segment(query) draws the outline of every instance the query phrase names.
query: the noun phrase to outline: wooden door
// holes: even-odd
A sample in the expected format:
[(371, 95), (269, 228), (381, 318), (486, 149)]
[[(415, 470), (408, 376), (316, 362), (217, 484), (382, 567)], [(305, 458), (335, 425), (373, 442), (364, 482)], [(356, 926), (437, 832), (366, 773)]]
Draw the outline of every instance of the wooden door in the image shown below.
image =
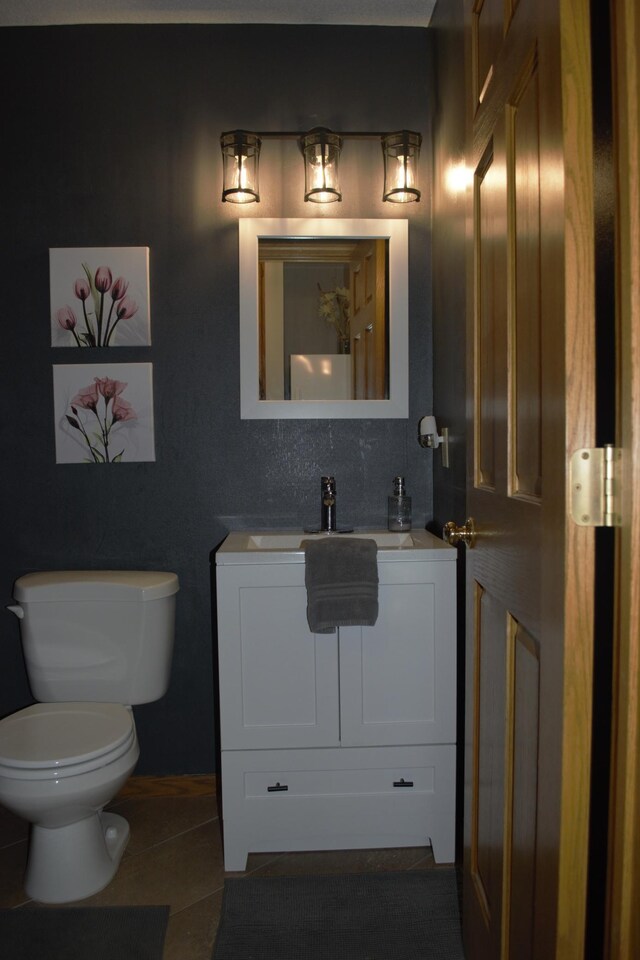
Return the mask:
[(469, 269), (468, 273), (470, 424), (468, 503), (478, 538), (467, 554), (467, 596), (464, 934), (467, 960), (510, 957), (516, 960), (569, 960), (583, 956), (589, 813), (594, 531), (574, 523), (567, 508), (568, 463), (573, 450), (594, 445), (594, 330), (589, 3), (585, 0), (468, 0), (465, 8), (470, 76), (468, 162), (475, 176), (469, 220)]
[(388, 395), (387, 379), (388, 361), (387, 356), (386, 291), (385, 286), (386, 264), (386, 240), (377, 239), (366, 245), (361, 243), (357, 259), (353, 259), (350, 265), (351, 318), (350, 329), (352, 359), (353, 399), (385, 399)]

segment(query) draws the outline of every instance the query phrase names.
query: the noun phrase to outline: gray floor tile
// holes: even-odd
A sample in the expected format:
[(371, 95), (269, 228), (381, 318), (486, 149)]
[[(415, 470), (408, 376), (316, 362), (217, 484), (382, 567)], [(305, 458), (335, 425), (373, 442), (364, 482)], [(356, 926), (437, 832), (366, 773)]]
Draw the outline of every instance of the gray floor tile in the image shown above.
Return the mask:
[(198, 902), (171, 916), (168, 925), (163, 960), (210, 960), (220, 917), (222, 898), (222, 890)]

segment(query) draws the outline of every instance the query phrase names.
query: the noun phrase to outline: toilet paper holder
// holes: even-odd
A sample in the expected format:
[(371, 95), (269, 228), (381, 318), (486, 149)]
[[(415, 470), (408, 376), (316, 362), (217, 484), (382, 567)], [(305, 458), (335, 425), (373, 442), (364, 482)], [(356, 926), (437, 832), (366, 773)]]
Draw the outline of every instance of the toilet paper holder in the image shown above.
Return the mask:
[(418, 441), (421, 446), (426, 448), (435, 449), (441, 447), (442, 457), (442, 467), (449, 467), (449, 432), (447, 427), (442, 429), (442, 434), (439, 436), (435, 416), (431, 415), (425, 415), (420, 420), (418, 426)]

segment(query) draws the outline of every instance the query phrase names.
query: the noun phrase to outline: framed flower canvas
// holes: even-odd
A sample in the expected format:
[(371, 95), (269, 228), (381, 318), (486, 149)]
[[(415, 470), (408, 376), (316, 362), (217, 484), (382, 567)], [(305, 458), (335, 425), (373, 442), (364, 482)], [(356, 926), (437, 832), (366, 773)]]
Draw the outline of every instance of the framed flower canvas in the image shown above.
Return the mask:
[(53, 365), (56, 463), (117, 463), (155, 460), (152, 373), (152, 363), (131, 363), (107, 364), (69, 364)]
[(81, 347), (79, 348), (150, 345), (149, 282), (149, 251), (147, 247), (96, 247), (92, 248), (53, 248), (49, 251), (50, 271), (51, 343), (53, 347)]

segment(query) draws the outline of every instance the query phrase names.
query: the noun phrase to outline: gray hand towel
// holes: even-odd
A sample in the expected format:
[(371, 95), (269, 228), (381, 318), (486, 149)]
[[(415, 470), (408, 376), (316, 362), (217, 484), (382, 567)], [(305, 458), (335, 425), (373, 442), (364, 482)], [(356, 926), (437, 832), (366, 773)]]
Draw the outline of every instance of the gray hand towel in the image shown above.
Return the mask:
[(378, 614), (378, 589), (377, 546), (374, 540), (349, 537), (341, 538), (331, 537), (326, 539), (304, 541), (305, 555), (305, 580), (307, 591), (307, 617), (310, 629), (315, 633), (334, 633), (338, 626), (375, 624)]

